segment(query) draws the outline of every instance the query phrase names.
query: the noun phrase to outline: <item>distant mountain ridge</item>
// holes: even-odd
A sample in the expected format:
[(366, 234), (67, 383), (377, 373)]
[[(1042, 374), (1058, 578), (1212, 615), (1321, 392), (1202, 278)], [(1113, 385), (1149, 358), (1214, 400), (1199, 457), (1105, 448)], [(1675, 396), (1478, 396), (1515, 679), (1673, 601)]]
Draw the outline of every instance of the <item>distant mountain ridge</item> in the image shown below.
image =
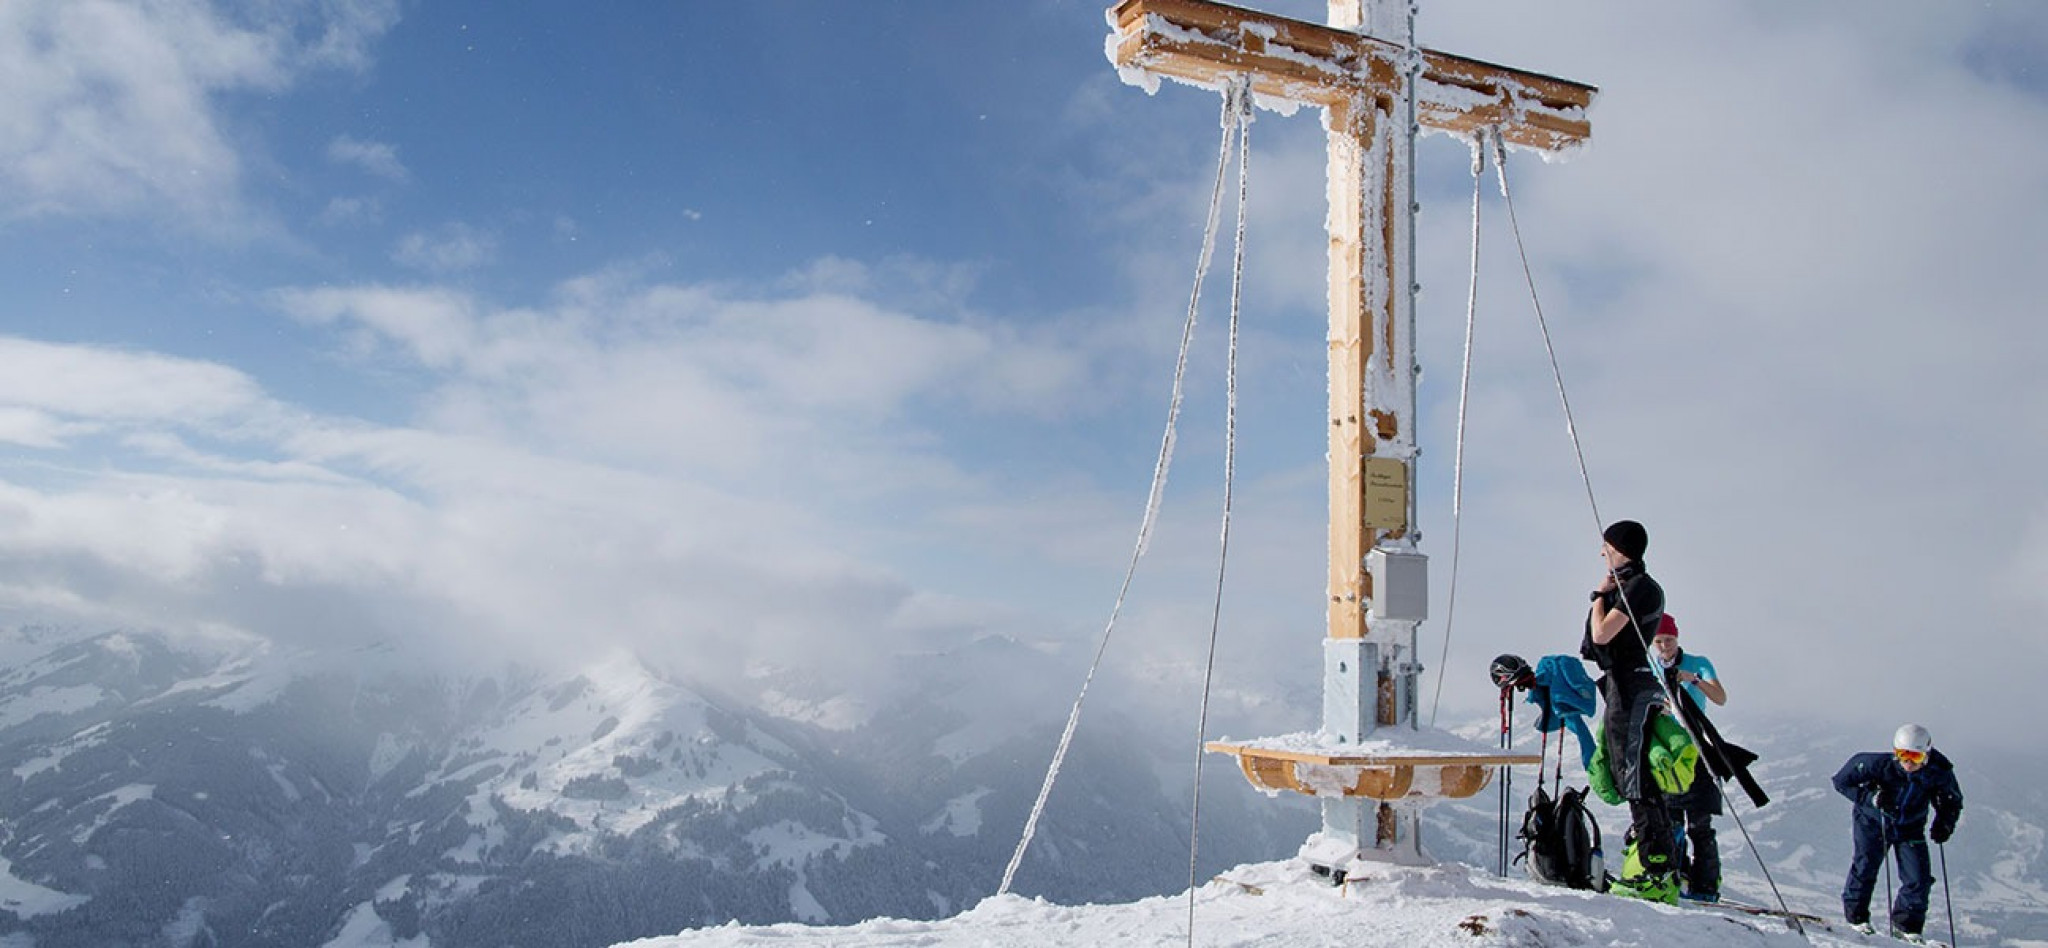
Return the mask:
[[(985, 694), (985, 665), (1015, 673), (1063, 671), (1038, 652), (995, 638), (950, 653), (908, 657), (920, 689), (854, 712), (804, 680), (749, 682), (755, 695), (716, 694), (615, 654), (560, 675), (518, 670), (456, 678), (406, 671), (403, 656), (275, 655), (259, 643), (175, 643), (159, 635), (24, 629), (0, 645), (9, 665), (0, 674), (0, 939), (30, 937), (35, 945), (596, 945), (723, 922), (848, 921), (878, 915), (917, 918), (949, 915), (993, 892), (1054, 743), (1056, 718), (1019, 716)], [(1083, 731), (1018, 882), (1023, 892), (1072, 901), (1138, 897), (1186, 885), (1186, 802), (1171, 796), (1109, 720)], [(1300, 838), (1302, 810), (1216, 806), (1229, 823), (1203, 835), (1209, 863), (1232, 865)]]

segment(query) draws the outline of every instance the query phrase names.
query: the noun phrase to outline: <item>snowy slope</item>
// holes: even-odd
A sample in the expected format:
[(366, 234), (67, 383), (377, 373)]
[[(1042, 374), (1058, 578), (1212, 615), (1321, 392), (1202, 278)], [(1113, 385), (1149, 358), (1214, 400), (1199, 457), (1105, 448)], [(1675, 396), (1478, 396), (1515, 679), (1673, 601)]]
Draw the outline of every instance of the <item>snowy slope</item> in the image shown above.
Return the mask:
[[(1503, 879), (1460, 865), (1429, 868), (1382, 867), (1338, 889), (1295, 860), (1242, 866), (1198, 889), (1193, 912), (1194, 945), (1359, 948), (1469, 948), (1476, 945), (1585, 946), (1656, 946), (1660, 948), (1734, 948), (1738, 946), (1897, 945), (1890, 938), (1868, 938), (1837, 926), (1809, 926), (1804, 938), (1780, 918), (1751, 916), (1724, 909), (1663, 906)], [(1189, 944), (1189, 904), (1184, 894), (1117, 905), (1064, 906), (1010, 896), (992, 898), (953, 918), (928, 922), (879, 919), (833, 929), (787, 924), (757, 927), (730, 926), (626, 943), (636, 948), (708, 948), (913, 945), (925, 948), (1021, 948), (1049, 945), (1130, 946), (1181, 946)]]

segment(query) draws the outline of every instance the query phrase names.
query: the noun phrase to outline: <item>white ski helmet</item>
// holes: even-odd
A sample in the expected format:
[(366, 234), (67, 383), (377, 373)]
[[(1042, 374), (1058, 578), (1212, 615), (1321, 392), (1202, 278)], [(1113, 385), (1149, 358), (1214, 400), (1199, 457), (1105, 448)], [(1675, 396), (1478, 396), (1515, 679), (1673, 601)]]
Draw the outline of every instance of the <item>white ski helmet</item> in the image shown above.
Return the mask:
[(1927, 729), (1917, 724), (1908, 723), (1898, 728), (1894, 737), (1894, 749), (1910, 751), (1924, 754), (1930, 751), (1932, 747), (1931, 735)]

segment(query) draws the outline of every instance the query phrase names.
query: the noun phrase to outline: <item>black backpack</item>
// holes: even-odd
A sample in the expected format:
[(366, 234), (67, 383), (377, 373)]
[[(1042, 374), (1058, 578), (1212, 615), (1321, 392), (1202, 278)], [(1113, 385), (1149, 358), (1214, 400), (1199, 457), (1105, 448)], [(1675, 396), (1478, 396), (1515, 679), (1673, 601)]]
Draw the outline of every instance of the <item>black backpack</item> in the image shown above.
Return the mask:
[(1519, 836), (1524, 842), (1524, 850), (1515, 860), (1527, 859), (1528, 874), (1539, 882), (1571, 888), (1604, 891), (1607, 882), (1599, 828), (1585, 804), (1586, 789), (1566, 789), (1554, 801), (1540, 786), (1532, 797)]

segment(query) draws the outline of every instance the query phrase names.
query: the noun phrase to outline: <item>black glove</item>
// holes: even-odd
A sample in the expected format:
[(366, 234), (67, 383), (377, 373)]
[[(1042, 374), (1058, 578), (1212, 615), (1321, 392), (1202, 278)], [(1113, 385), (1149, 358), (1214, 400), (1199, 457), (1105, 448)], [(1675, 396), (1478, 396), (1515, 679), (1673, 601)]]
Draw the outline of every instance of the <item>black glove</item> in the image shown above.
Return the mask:
[(1893, 808), (1896, 794), (1892, 787), (1884, 785), (1879, 785), (1874, 792), (1872, 799), (1874, 807), (1880, 811), (1889, 814)]
[(1945, 844), (1952, 835), (1952, 829), (1947, 827), (1937, 827), (1932, 830), (1931, 835), (1932, 840), (1938, 845)]

